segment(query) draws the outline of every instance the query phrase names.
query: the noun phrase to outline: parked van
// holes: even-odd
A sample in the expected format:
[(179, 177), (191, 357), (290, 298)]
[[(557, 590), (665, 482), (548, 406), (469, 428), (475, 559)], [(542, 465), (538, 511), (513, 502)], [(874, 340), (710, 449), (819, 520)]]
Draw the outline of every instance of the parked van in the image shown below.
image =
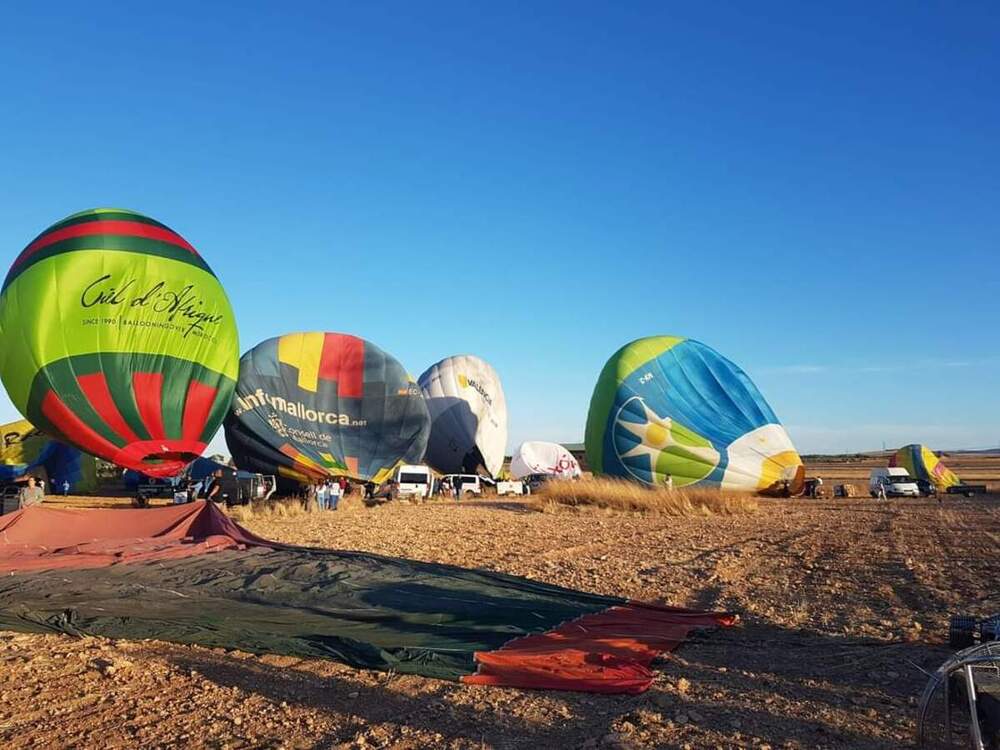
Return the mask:
[(460, 497), (464, 494), (470, 494), (477, 497), (482, 496), (484, 487), (487, 480), (477, 475), (471, 474), (452, 474), (444, 476), (442, 480), (447, 479), (457, 491), (455, 496)]
[(901, 467), (873, 468), (870, 477), (870, 493), (873, 498), (879, 495), (879, 487), (884, 486), (886, 496), (896, 496), (919, 497), (920, 491), (914, 479), (910, 477), (906, 469)]
[(497, 482), (497, 496), (504, 496), (511, 495), (518, 496), (528, 494), (526, 485), (521, 480), (502, 480)]
[(430, 468), (424, 465), (401, 465), (397, 471), (396, 478), (398, 496), (406, 497), (429, 498), (432, 494), (434, 483), (434, 477)]

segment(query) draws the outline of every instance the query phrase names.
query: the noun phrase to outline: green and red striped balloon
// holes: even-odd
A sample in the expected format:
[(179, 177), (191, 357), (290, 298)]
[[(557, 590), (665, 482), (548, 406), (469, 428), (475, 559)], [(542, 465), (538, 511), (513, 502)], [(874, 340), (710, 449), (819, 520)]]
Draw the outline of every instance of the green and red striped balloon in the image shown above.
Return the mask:
[(49, 227), (31, 242), (15, 260), (0, 291), (0, 377), (17, 409), (38, 428), (87, 452), (155, 477), (177, 474), (187, 462), (200, 455), (224, 418), (233, 394), (238, 368), (238, 339), (233, 313), (221, 284), (193, 246), (167, 226), (138, 213), (117, 209), (95, 209), (75, 214)]

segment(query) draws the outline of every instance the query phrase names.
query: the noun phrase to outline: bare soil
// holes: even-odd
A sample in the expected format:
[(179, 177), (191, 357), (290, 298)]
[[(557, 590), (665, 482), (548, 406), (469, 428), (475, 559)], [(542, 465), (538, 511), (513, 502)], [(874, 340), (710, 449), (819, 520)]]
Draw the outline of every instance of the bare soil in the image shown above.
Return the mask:
[(354, 504), (334, 513), (252, 517), (244, 523), (255, 533), (293, 543), (360, 550), (493, 569), (606, 594), (741, 613), (741, 625), (700, 635), (663, 660), (657, 683), (641, 696), (606, 696), (466, 686), (416, 677), (359, 671), (326, 661), (233, 653), (160, 643), (0, 633), (0, 747), (91, 748), (449, 748), (896, 747), (914, 736), (916, 701), (926, 680), (920, 669), (933, 670), (946, 656), (947, 617), (954, 612), (1000, 612), (1000, 497), (936, 501), (761, 500), (757, 512), (734, 516), (659, 517), (591, 510), (540, 512), (519, 501), (395, 503), (367, 510)]

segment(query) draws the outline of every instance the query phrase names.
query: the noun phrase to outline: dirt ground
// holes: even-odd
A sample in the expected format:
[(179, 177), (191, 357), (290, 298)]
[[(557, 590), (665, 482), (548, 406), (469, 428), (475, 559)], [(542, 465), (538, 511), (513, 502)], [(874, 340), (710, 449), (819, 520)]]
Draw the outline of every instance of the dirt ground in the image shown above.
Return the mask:
[(737, 627), (705, 633), (663, 660), (659, 678), (647, 693), (637, 696), (606, 696), (466, 686), (422, 678), (353, 670), (331, 662), (233, 653), (154, 642), (131, 642), (0, 633), (0, 747), (91, 748), (518, 748), (827, 747), (882, 748), (908, 744), (914, 732), (916, 701), (927, 678), (919, 670), (935, 668), (949, 652), (944, 645), (949, 614), (1000, 612), (1000, 496), (936, 501), (762, 500), (758, 511), (749, 515), (670, 518), (587, 511), (538, 512), (520, 501), (397, 503), (371, 509), (349, 507), (335, 513), (256, 517), (245, 523), (254, 532), (286, 542), (361, 550), (487, 568), (598, 592), (672, 604), (739, 612), (743, 620)]

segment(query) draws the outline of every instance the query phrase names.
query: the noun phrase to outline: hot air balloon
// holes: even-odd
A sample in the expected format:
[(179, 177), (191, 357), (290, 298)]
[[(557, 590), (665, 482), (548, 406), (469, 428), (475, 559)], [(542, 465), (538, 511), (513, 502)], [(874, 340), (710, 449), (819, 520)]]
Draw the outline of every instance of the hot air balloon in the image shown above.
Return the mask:
[(62, 492), (64, 482), (69, 484), (70, 491), (77, 493), (94, 491), (97, 485), (96, 459), (72, 447), (54, 440), (38, 430), (25, 419), (0, 426), (0, 480), (9, 481), (34, 472), (40, 468), (45, 470), (51, 492)]
[(388, 479), (399, 464), (419, 462), (423, 457), (430, 425), (427, 407), (416, 384), (398, 361), (372, 343), (348, 334), (312, 332), (290, 334), (260, 343), (241, 357), (236, 395), (224, 425), (227, 443), (238, 468), (275, 475), (305, 483), (336, 475), (379, 483)]
[(477, 473), (483, 471), (495, 478), (503, 465), (507, 438), (507, 407), (499, 377), (493, 367), (480, 358), (470, 355), (459, 355), (444, 359), (427, 369), (418, 380), (430, 411), (432, 426), (426, 454), (426, 462), (442, 473)]
[(638, 480), (649, 485), (663, 485), (670, 476), (673, 486), (707, 485), (739, 490), (796, 494), (801, 491), (805, 467), (784, 428), (748, 376), (730, 361), (703, 343), (682, 337), (660, 336), (636, 340), (617, 351), (603, 368), (594, 391), (587, 420), (585, 440), (588, 463), (595, 473)]
[(581, 473), (580, 466), (575, 457), (563, 446), (555, 443), (538, 441), (529, 441), (521, 444), (513, 454), (510, 466), (511, 475), (518, 480), (527, 476), (540, 474), (569, 479), (579, 477)]
[(941, 491), (945, 491), (949, 487), (961, 484), (960, 478), (943, 463), (932, 450), (923, 445), (917, 444), (911, 444), (901, 448), (890, 458), (889, 466), (905, 468), (912, 478), (928, 482)]
[(20, 253), (9, 271), (0, 294), (0, 376), (15, 406), (39, 429), (86, 452), (152, 476), (174, 476), (202, 452), (224, 418), (234, 388), (238, 362), (237, 331), (228, 299), (211, 269), (191, 245), (167, 226), (140, 214), (120, 209), (94, 209), (70, 216), (45, 230)]

